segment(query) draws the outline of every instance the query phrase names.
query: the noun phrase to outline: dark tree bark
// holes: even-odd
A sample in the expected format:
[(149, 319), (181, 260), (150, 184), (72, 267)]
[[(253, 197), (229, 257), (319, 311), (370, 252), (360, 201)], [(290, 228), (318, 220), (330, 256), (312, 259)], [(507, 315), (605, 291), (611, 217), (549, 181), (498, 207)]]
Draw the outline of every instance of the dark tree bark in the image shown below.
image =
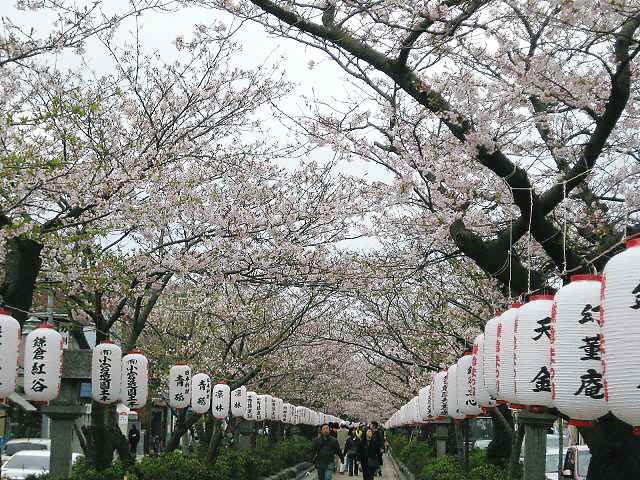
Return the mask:
[(187, 413), (186, 409), (182, 409), (178, 415), (176, 426), (166, 446), (165, 451), (170, 452), (176, 450), (180, 445), (180, 441), (183, 435), (185, 435), (191, 428), (196, 423), (200, 420), (200, 417), (196, 415), (191, 415), (187, 417)]
[(520, 457), (523, 440), (525, 431), (523, 427), (520, 427), (515, 433), (513, 437), (513, 442), (511, 448), (511, 453), (509, 458), (508, 473), (508, 480), (516, 480), (520, 478), (519, 472), (521, 468), (520, 465)]
[(86, 426), (82, 428), (86, 444), (86, 451), (87, 461), (98, 470), (103, 470), (108, 468), (112, 465), (114, 451), (117, 451), (121, 461), (125, 466), (129, 466), (135, 463), (135, 458), (130, 452), (127, 438), (123, 435), (116, 421), (116, 409), (115, 405), (103, 405), (96, 402), (92, 402), (91, 426)]
[(213, 425), (213, 429), (209, 443), (208, 447), (206, 460), (208, 464), (213, 465), (216, 461), (218, 457), (222, 443), (222, 439), (225, 432), (222, 426), (222, 421), (215, 420)]
[(496, 465), (503, 466), (507, 463), (511, 453), (514, 432), (513, 425), (513, 417), (509, 409), (505, 405), (501, 405), (491, 410), (491, 416), (493, 420), (494, 432), (493, 438), (487, 449), (486, 455), (488, 462)]

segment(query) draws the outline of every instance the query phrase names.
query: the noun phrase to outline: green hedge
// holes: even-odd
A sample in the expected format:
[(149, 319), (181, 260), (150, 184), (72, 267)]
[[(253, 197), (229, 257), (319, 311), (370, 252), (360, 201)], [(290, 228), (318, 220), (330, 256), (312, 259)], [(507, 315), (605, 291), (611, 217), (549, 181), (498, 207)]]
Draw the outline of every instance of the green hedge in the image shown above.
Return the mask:
[[(255, 450), (245, 450), (223, 449), (214, 466), (209, 465), (200, 458), (193, 455), (183, 455), (180, 451), (154, 456), (146, 457), (126, 471), (118, 461), (110, 468), (101, 472), (91, 468), (83, 461), (79, 461), (74, 467), (69, 480), (122, 480), (126, 472), (128, 480), (254, 480), (274, 474), (288, 467), (311, 460), (311, 442), (307, 440), (286, 440), (269, 447), (265, 442), (260, 442)], [(51, 475), (38, 477), (38, 480), (54, 480)]]

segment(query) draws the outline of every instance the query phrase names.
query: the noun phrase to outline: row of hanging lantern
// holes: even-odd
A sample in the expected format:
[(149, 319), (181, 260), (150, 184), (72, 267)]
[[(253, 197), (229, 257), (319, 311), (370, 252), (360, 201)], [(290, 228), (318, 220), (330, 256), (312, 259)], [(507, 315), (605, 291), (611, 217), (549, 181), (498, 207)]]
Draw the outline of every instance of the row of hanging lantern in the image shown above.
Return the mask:
[(640, 435), (640, 238), (628, 240), (626, 250), (612, 258), (605, 267), (602, 275), (572, 275), (568, 284), (559, 289), (555, 295), (532, 295), (526, 304), (515, 304), (487, 322), (484, 333), (475, 338), (473, 352), (462, 357), (445, 371), (437, 373), (429, 386), (420, 389), (419, 395), (406, 404), (387, 421), (387, 428), (432, 421), (441, 417), (460, 419), (477, 415), (485, 408), (507, 403), (513, 409), (529, 409), (534, 411), (552, 407), (570, 418), (570, 424), (586, 426), (609, 412), (634, 427), (634, 432)]

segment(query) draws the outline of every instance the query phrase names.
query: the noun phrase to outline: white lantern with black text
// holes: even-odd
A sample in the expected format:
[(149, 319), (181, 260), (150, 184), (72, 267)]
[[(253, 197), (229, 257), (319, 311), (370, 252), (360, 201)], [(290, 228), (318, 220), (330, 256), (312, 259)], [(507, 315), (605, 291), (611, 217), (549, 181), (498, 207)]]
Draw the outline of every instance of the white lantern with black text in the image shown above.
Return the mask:
[(182, 364), (178, 365), (172, 366), (169, 373), (169, 404), (171, 408), (182, 409), (189, 407), (191, 402), (191, 379), (192, 371), (190, 366)]
[(437, 418), (446, 417), (448, 416), (447, 405), (447, 371), (441, 371), (434, 375), (433, 384), (432, 400), (433, 408), (433, 415)]
[(576, 426), (588, 426), (594, 420), (609, 412), (605, 398), (602, 370), (601, 336), (598, 322), (600, 309), (601, 277), (596, 275), (575, 275), (570, 278), (571, 282), (558, 290), (554, 298), (552, 314), (552, 330), (550, 356), (553, 406), (562, 413), (570, 417), (570, 422)]
[(550, 355), (551, 315), (553, 300), (553, 295), (532, 295), (529, 302), (519, 308), (515, 334), (515, 368), (516, 404), (521, 405), (550, 407), (551, 402)]
[(604, 342), (604, 357), (603, 362), (605, 381), (605, 392), (610, 410), (615, 416), (633, 426), (635, 434), (640, 434), (640, 237), (627, 241), (627, 249), (611, 258), (604, 268), (603, 275), (601, 314), (600, 319)]
[(122, 351), (120, 347), (109, 340), (106, 340), (95, 346), (92, 353), (92, 397), (94, 401), (103, 404), (111, 404), (119, 401), (121, 396), (122, 366)]
[(496, 382), (497, 376), (496, 353), (496, 347), (498, 336), (498, 327), (500, 323), (500, 314), (489, 320), (485, 326), (484, 334), (483, 365), (482, 364), (484, 388), (492, 399), (497, 398), (497, 386)]
[(245, 413), (246, 406), (247, 400), (247, 390), (245, 386), (241, 386), (231, 392), (231, 415), (234, 417), (244, 417)]
[(264, 411), (264, 404), (265, 402), (264, 395), (257, 395), (256, 397), (255, 408), (255, 420), (259, 422), (265, 420)]
[(131, 410), (140, 410), (146, 405), (148, 397), (148, 359), (138, 350), (133, 350), (122, 358), (121, 397), (121, 402)]
[(63, 337), (49, 324), (41, 324), (40, 326), (28, 334), (25, 343), (24, 366), (24, 387), (26, 399), (34, 401), (45, 402), (55, 399), (59, 394), (61, 383), (61, 378), (63, 347)]
[(432, 401), (432, 384), (421, 388), (418, 393), (417, 400), (417, 405), (418, 415), (419, 421), (429, 422), (433, 420)]
[(229, 415), (230, 401), (230, 388), (228, 384), (224, 383), (218, 383), (213, 388), (211, 403), (211, 410), (213, 417), (220, 420), (225, 418)]
[(271, 395), (265, 394), (264, 397), (264, 419), (267, 420), (272, 420), (273, 410), (273, 398)]
[(472, 378), (471, 378), (473, 394), (479, 407), (484, 408), (490, 408), (495, 406), (495, 401), (489, 394), (486, 388), (484, 378), (485, 374), (484, 369), (484, 360), (485, 350), (484, 346), (485, 338), (485, 333), (477, 336), (474, 342), (472, 357)]
[(465, 355), (458, 360), (456, 377), (457, 381), (456, 395), (457, 397), (458, 408), (463, 415), (468, 416), (475, 416), (481, 414), (481, 409), (478, 404), (473, 391), (472, 380), (472, 356), (470, 353)]
[(18, 351), (21, 339), (21, 330), (19, 322), (11, 316), (8, 310), (0, 308), (0, 399), (9, 397), (15, 391), (17, 378), (18, 358)]
[(504, 312), (499, 318), (499, 323), (497, 329), (496, 352), (496, 382), (497, 400), (506, 403), (515, 403), (515, 376), (514, 353), (514, 342), (515, 326), (521, 304), (512, 304), (511, 308)]
[(279, 421), (283, 421), (283, 400), (279, 398), (275, 397), (277, 398), (274, 398), (274, 420)]
[(200, 415), (207, 413), (211, 404), (211, 389), (212, 389), (210, 376), (204, 373), (198, 373), (192, 376), (192, 384), (191, 388), (192, 394), (191, 406), (194, 413)]
[(289, 412), (289, 404), (285, 402), (283, 402), (282, 409), (281, 421), (284, 423), (290, 423)]
[(245, 420), (254, 421), (256, 418), (256, 408), (257, 396), (256, 392), (249, 391), (246, 395), (246, 407), (244, 417)]
[(460, 410), (457, 392), (458, 388), (457, 375), (457, 363), (455, 363), (450, 366), (448, 370), (447, 393), (447, 408), (449, 417), (456, 419), (464, 419), (465, 415)]

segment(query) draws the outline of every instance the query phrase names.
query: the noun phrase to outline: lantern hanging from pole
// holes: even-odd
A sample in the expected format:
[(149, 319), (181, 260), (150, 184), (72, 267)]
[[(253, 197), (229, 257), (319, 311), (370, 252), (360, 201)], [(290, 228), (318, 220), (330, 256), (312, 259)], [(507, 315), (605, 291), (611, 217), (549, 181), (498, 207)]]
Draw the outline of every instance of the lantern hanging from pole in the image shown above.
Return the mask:
[(552, 330), (550, 356), (553, 406), (571, 419), (569, 423), (578, 426), (588, 426), (594, 420), (609, 412), (605, 398), (602, 368), (601, 337), (598, 323), (600, 307), (601, 277), (596, 275), (575, 275), (570, 278), (571, 282), (558, 290), (554, 298), (552, 314)]
[(244, 417), (245, 420), (254, 421), (256, 418), (255, 407), (256, 409), (257, 393), (250, 391), (246, 395), (246, 407)]
[(192, 384), (191, 388), (192, 394), (191, 406), (194, 413), (198, 415), (202, 415), (208, 412), (211, 404), (211, 380), (210, 376), (204, 373), (198, 373), (192, 376)]
[(456, 377), (457, 381), (456, 395), (457, 397), (458, 408), (461, 413), (466, 416), (476, 416), (481, 413), (481, 409), (478, 404), (474, 394), (472, 382), (472, 353), (467, 353), (458, 360)]
[(498, 333), (498, 327), (500, 323), (500, 315), (498, 312), (496, 316), (489, 320), (485, 326), (484, 334), (483, 365), (482, 364), (484, 386), (489, 396), (493, 399), (497, 399), (497, 387), (496, 383), (497, 375), (496, 352)]
[(550, 360), (551, 312), (553, 304), (553, 295), (532, 295), (529, 302), (519, 308), (515, 330), (515, 346), (514, 351), (516, 404), (521, 405), (551, 407), (551, 395)]
[(92, 353), (92, 397), (94, 401), (103, 404), (109, 404), (118, 402), (121, 396), (122, 364), (122, 351), (120, 347), (108, 339), (95, 346)]
[(448, 416), (447, 407), (447, 371), (441, 371), (434, 375), (433, 384), (432, 400), (433, 408), (433, 415), (437, 418)]
[(230, 386), (225, 382), (219, 382), (213, 388), (211, 407), (212, 415), (217, 419), (221, 420), (226, 418), (229, 414), (230, 400)]
[(12, 316), (8, 310), (0, 308), (0, 399), (6, 398), (15, 392), (17, 379), (18, 357), (18, 351), (21, 339), (21, 330), (19, 322)]
[(283, 400), (279, 398), (275, 397), (277, 398), (274, 398), (274, 420), (279, 421), (283, 421)]
[(603, 371), (605, 379), (605, 395), (610, 410), (615, 416), (634, 427), (634, 434), (640, 434), (640, 380), (640, 237), (627, 241), (627, 249), (611, 258), (604, 268), (602, 287), (602, 299), (600, 320), (604, 341)]
[(135, 349), (122, 358), (121, 395), (121, 402), (131, 410), (140, 410), (145, 406), (148, 398), (148, 360), (139, 350)]
[(191, 400), (191, 375), (192, 371), (190, 366), (182, 364), (172, 366), (169, 373), (169, 404), (171, 408), (182, 409), (189, 407)]
[(421, 388), (416, 398), (416, 406), (418, 422), (429, 422), (433, 420), (432, 401), (432, 384)]
[(273, 398), (271, 395), (265, 394), (264, 397), (264, 410), (263, 414), (264, 420), (272, 420), (273, 404)]
[(453, 363), (448, 369), (447, 394), (447, 407), (448, 415), (455, 420), (458, 419), (464, 419), (465, 415), (460, 411), (457, 390), (458, 390), (457, 373), (457, 363)]
[(257, 395), (256, 397), (255, 408), (255, 420), (259, 422), (260, 422), (265, 420), (264, 413), (264, 401), (265, 403), (264, 395)]
[(504, 312), (499, 318), (499, 322), (497, 328), (496, 353), (496, 381), (497, 401), (507, 403), (515, 403), (515, 376), (514, 353), (514, 342), (515, 326), (518, 314), (521, 304), (512, 304), (511, 308)]
[(52, 325), (44, 323), (27, 335), (25, 343), (24, 370), (24, 385), (25, 395), (28, 400), (43, 402), (51, 401), (57, 397), (60, 392), (63, 348), (63, 339), (59, 332), (53, 329)]
[(247, 390), (245, 386), (241, 386), (231, 392), (231, 415), (234, 417), (244, 417), (247, 401)]
[(281, 421), (284, 423), (290, 423), (289, 414), (289, 404), (285, 402), (283, 402), (282, 407)]
[(485, 333), (477, 336), (474, 342), (472, 357), (472, 377), (471, 379), (473, 394), (479, 407), (484, 408), (490, 408), (495, 406), (495, 400), (491, 397), (486, 389), (484, 378), (485, 374), (484, 369), (485, 343)]

